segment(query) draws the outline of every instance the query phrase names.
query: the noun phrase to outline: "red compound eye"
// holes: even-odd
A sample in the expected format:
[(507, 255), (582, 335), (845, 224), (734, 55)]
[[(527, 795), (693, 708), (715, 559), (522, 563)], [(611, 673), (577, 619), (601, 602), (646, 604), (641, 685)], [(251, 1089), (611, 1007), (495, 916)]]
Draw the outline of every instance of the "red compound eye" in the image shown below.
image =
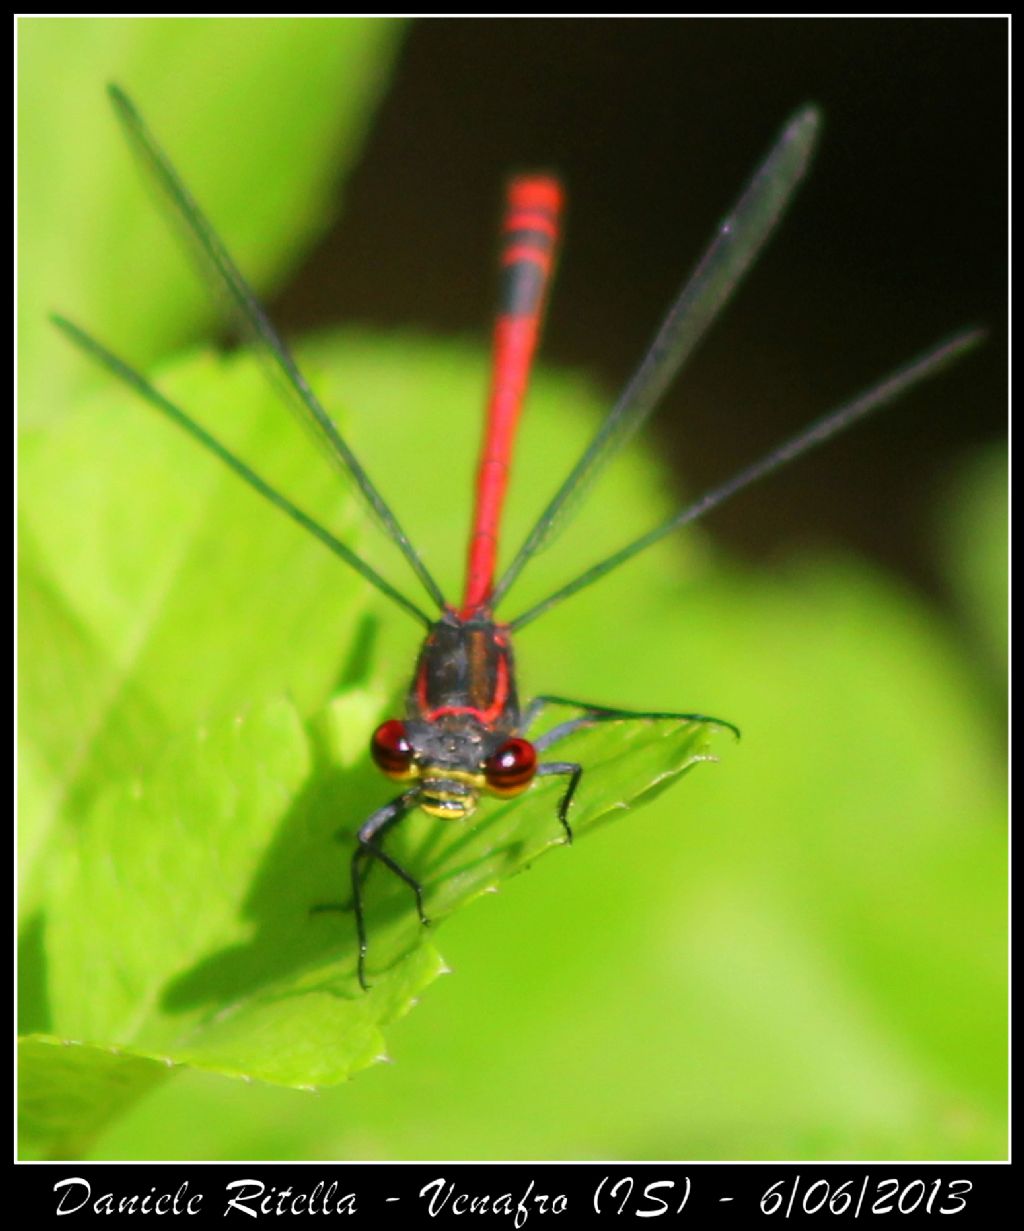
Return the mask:
[(537, 769), (537, 755), (533, 745), (525, 739), (512, 738), (499, 748), (497, 752), (485, 761), (483, 768), (488, 787), (494, 793), (501, 796), (511, 796), (521, 793), (530, 785)]
[(371, 740), (371, 755), (378, 768), (388, 776), (397, 779), (409, 778), (414, 775), (413, 750), (407, 738), (404, 723), (396, 718), (381, 724), (375, 731)]

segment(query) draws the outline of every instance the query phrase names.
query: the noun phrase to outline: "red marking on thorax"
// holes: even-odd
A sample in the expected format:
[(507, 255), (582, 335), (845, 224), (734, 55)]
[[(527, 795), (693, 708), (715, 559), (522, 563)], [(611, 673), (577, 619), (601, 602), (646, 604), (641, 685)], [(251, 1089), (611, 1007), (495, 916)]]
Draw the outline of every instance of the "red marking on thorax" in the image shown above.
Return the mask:
[[(486, 708), (471, 705), (459, 706), (441, 706), (430, 709), (427, 691), (427, 663), (421, 664), (416, 683), (417, 698), (423, 717), (427, 721), (434, 721), (446, 715), (469, 715), (476, 718), (485, 726), (492, 726), (501, 715), (509, 698), (510, 675), (507, 656), (503, 651), (497, 658), (494, 694)], [(475, 662), (470, 674), (475, 682), (484, 674), (481, 663)], [(497, 638), (498, 644), (504, 646), (504, 639)]]

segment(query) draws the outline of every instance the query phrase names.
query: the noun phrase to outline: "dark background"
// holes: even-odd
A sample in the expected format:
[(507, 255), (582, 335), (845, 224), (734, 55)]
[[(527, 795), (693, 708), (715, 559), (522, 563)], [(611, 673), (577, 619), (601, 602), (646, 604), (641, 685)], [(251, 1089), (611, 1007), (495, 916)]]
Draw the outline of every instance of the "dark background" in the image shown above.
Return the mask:
[(489, 333), (496, 227), (502, 183), (509, 170), (541, 166), (560, 170), (569, 190), (568, 228), (542, 350), (548, 360), (593, 371), (613, 395), (638, 362), (662, 315), (747, 178), (792, 110), (809, 100), (822, 107), (826, 125), (811, 173), (776, 236), (649, 426), (689, 493), (721, 479), (798, 427), (960, 327), (983, 323), (992, 333), (985, 347), (874, 421), (772, 480), (764, 499), (748, 496), (712, 515), (708, 528), (743, 555), (765, 558), (796, 543), (844, 543), (875, 556), (941, 597), (934, 511), (966, 451), (1005, 434), (1006, 426), (1007, 26), (1001, 19), (425, 19), (412, 26), (337, 224), (271, 308), (289, 333), (346, 321), (438, 330), (486, 339)]

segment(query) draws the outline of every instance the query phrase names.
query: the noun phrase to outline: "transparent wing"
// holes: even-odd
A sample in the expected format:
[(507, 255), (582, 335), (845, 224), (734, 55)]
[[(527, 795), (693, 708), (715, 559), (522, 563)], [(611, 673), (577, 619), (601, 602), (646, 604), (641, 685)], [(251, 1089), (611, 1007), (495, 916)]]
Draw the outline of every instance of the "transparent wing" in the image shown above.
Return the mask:
[(298, 523), (380, 591), (428, 628), (433, 623), (431, 619), (345, 544), (279, 492), (175, 403), (166, 397), (138, 372), (74, 323), (58, 314), (51, 314), (51, 321), (79, 348), (126, 384), (144, 401), (170, 419), (273, 505)]
[(276, 378), (290, 408), (308, 429), (334, 465), (354, 483), (380, 525), (395, 542), (438, 607), (445, 607), (443, 595), (389, 508), (306, 381), (283, 340), (279, 336), (233, 260), (128, 97), (115, 84), (107, 87), (115, 110), (131, 146), (145, 168), (202, 271)]
[(517, 631), (551, 608), (599, 579), (675, 530), (694, 522), (752, 484), (824, 442), (874, 411), (893, 401), (915, 385), (936, 375), (948, 365), (978, 345), (986, 336), (983, 329), (968, 329), (935, 346), (916, 359), (903, 366), (863, 393), (820, 418), (647, 533), (591, 567), (542, 601), (508, 623), (508, 628)]
[(655, 340), (588, 447), (539, 518), (494, 591), (494, 605), (505, 594), (530, 557), (550, 543), (603, 467), (617, 455), (644, 423), (770, 236), (807, 168), (820, 126), (820, 113), (810, 105), (793, 115), (727, 217), (723, 220), (712, 243), (685, 284), (661, 326)]

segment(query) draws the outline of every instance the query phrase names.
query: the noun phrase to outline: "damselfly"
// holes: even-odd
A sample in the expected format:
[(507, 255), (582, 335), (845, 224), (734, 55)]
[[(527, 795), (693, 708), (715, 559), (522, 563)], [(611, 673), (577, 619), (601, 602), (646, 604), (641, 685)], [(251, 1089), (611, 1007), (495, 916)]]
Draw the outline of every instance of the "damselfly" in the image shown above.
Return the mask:
[[(566, 841), (571, 841), (570, 808), (584, 772), (579, 762), (546, 758), (567, 736), (596, 724), (648, 718), (733, 724), (701, 714), (630, 711), (544, 694), (522, 707), (517, 692), (511, 637), (536, 618), (666, 536), (896, 397), (975, 345), (981, 333), (970, 329), (945, 340), (817, 421), (665, 521), (579, 574), (541, 601), (508, 619), (495, 616), (524, 567), (558, 530), (584, 490), (645, 421), (770, 235), (807, 169), (819, 125), (818, 111), (808, 106), (791, 118), (754, 174), (670, 309), (650, 348), (595, 435), (502, 573), (497, 572), (499, 532), (517, 425), (535, 351), (559, 236), (564, 191), (549, 174), (519, 176), (508, 184), (500, 254), (501, 281), (494, 334), (492, 371), (464, 593), (458, 605), (450, 603), (304, 377), (222, 243), (128, 98), (115, 86), (109, 95), (127, 136), (208, 273), (306, 421), (400, 550), (431, 601), (429, 613), (392, 585), (374, 567), (274, 488), (132, 367), (63, 316), (52, 318), (69, 338), (210, 451), (259, 493), (312, 534), (426, 629), (403, 717), (382, 722), (371, 739), (371, 756), (384, 774), (402, 785), (399, 794), (374, 812), (360, 827), (351, 861), (352, 902), (359, 944), (358, 981), (366, 988), (367, 933), (363, 905), (363, 879), (370, 860), (380, 861), (410, 887), (422, 923), (427, 924), (422, 884), (381, 845), (389, 832), (416, 807), (439, 820), (466, 820), (485, 794), (505, 798), (524, 793), (537, 778), (554, 776), (565, 780), (556, 813)], [(571, 711), (571, 715), (532, 740), (527, 735), (543, 711), (553, 706)]]

